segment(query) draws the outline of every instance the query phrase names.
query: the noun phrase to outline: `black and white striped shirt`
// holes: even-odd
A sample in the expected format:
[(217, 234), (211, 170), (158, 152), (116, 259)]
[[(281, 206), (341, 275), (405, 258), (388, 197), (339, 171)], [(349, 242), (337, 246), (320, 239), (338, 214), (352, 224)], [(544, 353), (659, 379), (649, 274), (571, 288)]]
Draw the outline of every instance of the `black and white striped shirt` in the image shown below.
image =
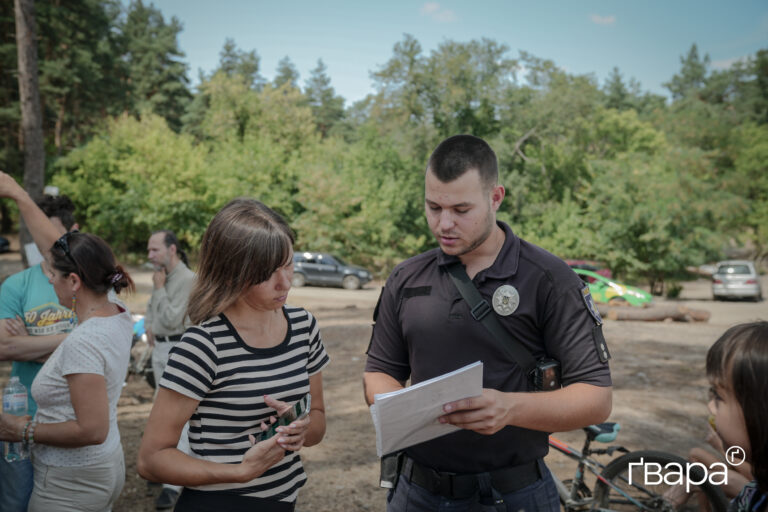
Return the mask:
[[(276, 412), (264, 404), (264, 394), (292, 404), (309, 392), (309, 377), (321, 371), (329, 362), (315, 318), (303, 308), (284, 306), (283, 311), (289, 324), (285, 339), (279, 345), (269, 348), (254, 348), (246, 345), (227, 318), (221, 314), (187, 330), (178, 344), (171, 352), (160, 386), (200, 401), (190, 420), (189, 441), (193, 456), (218, 463), (240, 463), (244, 454), (250, 447), (248, 435), (260, 433), (260, 424)], [(242, 495), (293, 502), (306, 478), (298, 453), (289, 451), (284, 458), (259, 477), (244, 484), (233, 483), (199, 486), (194, 489), (209, 491), (226, 491)]]

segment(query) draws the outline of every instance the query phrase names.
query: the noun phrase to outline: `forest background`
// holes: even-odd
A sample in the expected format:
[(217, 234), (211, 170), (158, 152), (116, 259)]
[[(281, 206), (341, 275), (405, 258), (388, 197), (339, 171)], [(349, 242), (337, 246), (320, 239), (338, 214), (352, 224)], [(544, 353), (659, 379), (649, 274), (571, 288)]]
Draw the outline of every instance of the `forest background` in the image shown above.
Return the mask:
[[(768, 262), (768, 47), (724, 70), (713, 70), (695, 45), (681, 51), (680, 70), (666, 82), (669, 98), (643, 91), (635, 79), (625, 80), (619, 67), (601, 84), (593, 76), (568, 73), (549, 60), (522, 51), (516, 56), (494, 40), (446, 41), (427, 54), (410, 34), (394, 43), (390, 60), (371, 72), (375, 92), (349, 106), (335, 91), (322, 59), (303, 84), (289, 56), (281, 61), (271, 82), (262, 77), (257, 50), (240, 50), (231, 39), (223, 45), (217, 70), (199, 76), (199, 84), (192, 89), (178, 41), (181, 23), (138, 0), (125, 5), (116, 0), (38, 0), (35, 4), (40, 97), (45, 150), (46, 181), (73, 199), (82, 228), (104, 237), (121, 256), (143, 255), (150, 232), (171, 227), (194, 252), (212, 215), (234, 196), (255, 196), (285, 216), (297, 234), (296, 250), (328, 251), (385, 276), (398, 261), (434, 246), (423, 216), (423, 172), (429, 153), (443, 137), (466, 132), (485, 138), (496, 151), (507, 196), (498, 215), (521, 236), (563, 258), (597, 259), (625, 279), (642, 279), (652, 287), (685, 278), (686, 268), (723, 258), (735, 248), (747, 248), (741, 255)], [(24, 161), (13, 1), (0, 3), (0, 168), (22, 180)], [(16, 218), (14, 209), (2, 203), (2, 232), (10, 231)]]

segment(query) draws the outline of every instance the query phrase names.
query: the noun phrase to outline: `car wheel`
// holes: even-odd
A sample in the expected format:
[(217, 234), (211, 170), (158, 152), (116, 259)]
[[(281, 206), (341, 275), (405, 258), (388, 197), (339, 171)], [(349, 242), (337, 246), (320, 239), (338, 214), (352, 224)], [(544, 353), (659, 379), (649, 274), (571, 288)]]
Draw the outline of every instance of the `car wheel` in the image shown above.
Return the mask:
[(357, 276), (351, 275), (346, 275), (342, 281), (342, 285), (344, 289), (353, 290), (360, 288), (360, 280)]
[(304, 274), (300, 273), (294, 273), (292, 280), (292, 286), (297, 288), (302, 287), (306, 284), (306, 279)]
[(627, 305), (627, 300), (623, 297), (616, 296), (609, 299), (608, 304), (612, 306), (623, 306)]

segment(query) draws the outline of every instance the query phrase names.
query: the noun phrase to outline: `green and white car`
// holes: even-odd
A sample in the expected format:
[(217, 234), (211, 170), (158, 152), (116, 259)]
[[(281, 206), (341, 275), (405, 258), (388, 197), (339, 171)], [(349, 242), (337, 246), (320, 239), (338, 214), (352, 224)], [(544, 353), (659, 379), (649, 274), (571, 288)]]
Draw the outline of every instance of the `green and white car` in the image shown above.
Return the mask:
[(588, 281), (590, 293), (596, 303), (605, 303), (615, 305), (624, 303), (629, 305), (642, 307), (652, 302), (652, 295), (649, 293), (639, 288), (622, 284), (591, 271), (577, 268), (573, 268), (574, 272), (580, 275), (585, 282)]

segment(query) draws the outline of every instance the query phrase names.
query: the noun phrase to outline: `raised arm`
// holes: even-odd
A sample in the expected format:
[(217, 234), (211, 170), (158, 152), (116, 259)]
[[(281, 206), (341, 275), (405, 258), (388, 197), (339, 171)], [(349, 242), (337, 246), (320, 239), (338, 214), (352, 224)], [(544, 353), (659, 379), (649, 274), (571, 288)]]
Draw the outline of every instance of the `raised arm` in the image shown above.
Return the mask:
[(49, 252), (53, 244), (61, 235), (42, 210), (37, 205), (25, 190), (17, 183), (15, 179), (6, 173), (0, 171), (0, 197), (4, 197), (9, 198), (15, 201), (24, 220), (32, 236), (34, 241), (44, 256)]

